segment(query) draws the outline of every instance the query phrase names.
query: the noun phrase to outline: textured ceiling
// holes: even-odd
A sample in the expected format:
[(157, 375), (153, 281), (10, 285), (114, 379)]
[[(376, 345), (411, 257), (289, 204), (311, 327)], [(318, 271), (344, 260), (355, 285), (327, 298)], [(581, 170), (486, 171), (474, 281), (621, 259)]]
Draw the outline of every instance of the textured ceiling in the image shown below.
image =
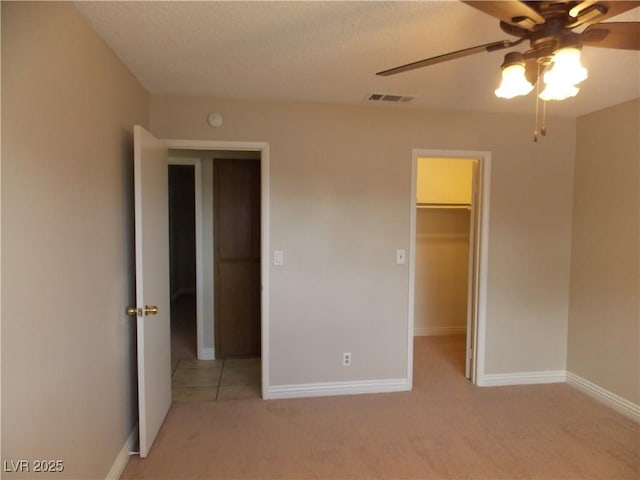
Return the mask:
[[(383, 1), (221, 2), (76, 2), (76, 7), (146, 88), (152, 93), (198, 95), (229, 98), (361, 104), (369, 91), (417, 96), (408, 108), (532, 113), (535, 95), (512, 100), (497, 99), (493, 93), (498, 84), (504, 51), (480, 54), (390, 77), (376, 77), (375, 72), (398, 65), (468, 47), (509, 38), (499, 28), (497, 20), (458, 1), (387, 2)], [(640, 52), (584, 47), (583, 62), (590, 74), (577, 97), (549, 105), (548, 114), (577, 116), (640, 96)], [(610, 20), (640, 21), (640, 7)]]

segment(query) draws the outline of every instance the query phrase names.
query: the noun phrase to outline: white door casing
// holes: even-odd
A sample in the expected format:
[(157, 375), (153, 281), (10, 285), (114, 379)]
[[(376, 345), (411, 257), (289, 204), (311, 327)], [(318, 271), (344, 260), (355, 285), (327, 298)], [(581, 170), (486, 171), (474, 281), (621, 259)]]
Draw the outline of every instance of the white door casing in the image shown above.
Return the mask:
[[(171, 404), (170, 292), (169, 281), (168, 181), (168, 150), (164, 141), (158, 140), (137, 124), (134, 128), (134, 168), (135, 224), (136, 284), (138, 377), (140, 457), (147, 456)], [(157, 307), (157, 314), (146, 311), (148, 307)]]
[(262, 289), (261, 296), (261, 343), (262, 398), (267, 399), (271, 398), (269, 373), (270, 345), (269, 335), (270, 329), (269, 313), (270, 309), (270, 261), (271, 257), (270, 244), (270, 148), (268, 143), (260, 142), (213, 140), (200, 140), (166, 139), (166, 145), (173, 150), (235, 151), (247, 151), (260, 152), (261, 176), (261, 285)]
[(477, 219), (478, 209), (477, 203), (479, 186), (478, 172), (479, 168), (479, 162), (476, 158), (473, 162), (471, 185), (470, 212), (468, 254), (467, 304), (467, 326), (465, 358), (465, 377), (475, 383), (476, 372), (474, 366), (473, 358), (476, 348), (476, 324), (475, 320), (477, 316), (477, 270), (478, 266), (477, 259), (478, 245), (476, 241), (478, 221)]

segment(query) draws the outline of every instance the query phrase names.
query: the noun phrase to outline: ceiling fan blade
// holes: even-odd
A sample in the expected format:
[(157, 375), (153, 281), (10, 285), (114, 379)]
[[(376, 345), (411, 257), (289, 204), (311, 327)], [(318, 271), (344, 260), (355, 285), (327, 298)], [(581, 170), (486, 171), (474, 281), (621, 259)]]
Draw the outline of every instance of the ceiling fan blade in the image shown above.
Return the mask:
[(624, 0), (618, 1), (596, 0), (586, 0), (573, 7), (570, 11), (570, 15), (576, 18), (575, 22), (567, 26), (571, 29), (583, 24), (590, 25), (618, 15), (632, 9), (640, 6), (640, 1), (628, 1)]
[(545, 18), (533, 8), (525, 3), (520, 1), (469, 1), (461, 0), (466, 4), (509, 24), (517, 26), (525, 29), (531, 31), (535, 25), (545, 23)]
[(640, 50), (640, 22), (612, 22), (608, 23), (601, 23), (589, 26), (581, 33), (580, 40), (581, 44), (587, 46), (616, 49)]
[(512, 42), (505, 40), (501, 41), (490, 43), (468, 48), (429, 58), (407, 64), (382, 71), (376, 73), (376, 75), (383, 76), (388, 76), (428, 66), (447, 61), (471, 55), (485, 51), (489, 52), (511, 47), (517, 44), (521, 41)]

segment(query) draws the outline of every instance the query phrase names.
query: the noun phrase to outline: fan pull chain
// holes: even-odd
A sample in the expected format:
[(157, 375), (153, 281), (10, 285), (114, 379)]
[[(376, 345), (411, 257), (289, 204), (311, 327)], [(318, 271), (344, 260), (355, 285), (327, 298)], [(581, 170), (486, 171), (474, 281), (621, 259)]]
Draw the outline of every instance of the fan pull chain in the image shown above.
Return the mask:
[(541, 66), (539, 62), (537, 66), (538, 68), (536, 86), (536, 97), (535, 116), (534, 139), (533, 137), (534, 142), (538, 142), (539, 109), (539, 104), (540, 82), (540, 70)]
[(543, 100), (543, 110), (542, 119), (541, 134), (542, 136), (546, 136), (546, 111), (547, 101)]
[[(541, 122), (540, 119), (540, 86), (541, 70), (547, 67), (547, 62), (543, 66), (542, 62), (538, 61), (537, 68), (538, 68), (536, 86), (536, 96), (535, 119), (534, 142), (538, 142), (538, 135), (546, 136), (547, 130), (546, 124), (547, 102), (546, 100), (542, 100), (542, 109)], [(540, 130), (537, 128), (540, 127)]]
[(534, 142), (538, 142), (538, 121), (539, 101), (537, 96), (536, 94), (536, 98), (535, 119), (535, 123), (533, 137)]

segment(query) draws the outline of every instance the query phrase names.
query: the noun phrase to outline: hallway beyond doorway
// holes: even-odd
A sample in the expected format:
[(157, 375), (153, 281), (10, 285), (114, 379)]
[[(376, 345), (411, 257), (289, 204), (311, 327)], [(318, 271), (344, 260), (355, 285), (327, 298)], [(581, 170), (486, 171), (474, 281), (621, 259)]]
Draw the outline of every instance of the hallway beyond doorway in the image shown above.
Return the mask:
[(180, 403), (253, 398), (261, 398), (261, 358), (232, 358), (212, 360), (197, 360), (196, 349), (195, 294), (182, 294), (172, 302), (171, 315), (172, 402)]

